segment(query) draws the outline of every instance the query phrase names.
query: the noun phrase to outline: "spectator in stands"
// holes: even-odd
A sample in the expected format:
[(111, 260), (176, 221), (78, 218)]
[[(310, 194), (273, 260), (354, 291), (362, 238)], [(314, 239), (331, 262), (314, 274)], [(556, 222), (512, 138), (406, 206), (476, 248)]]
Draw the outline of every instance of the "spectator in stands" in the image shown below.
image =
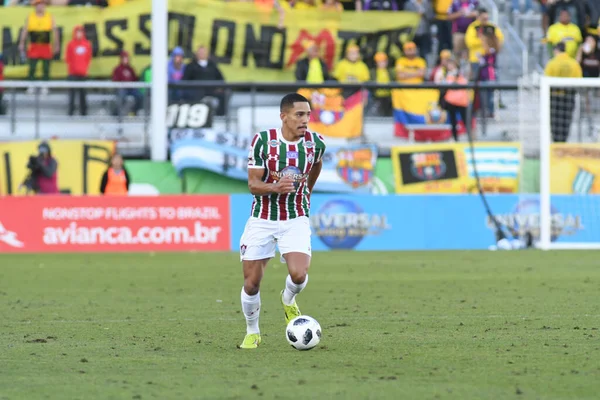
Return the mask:
[(570, 18), (570, 22), (578, 26), (582, 35), (585, 33), (587, 25), (590, 22), (589, 17), (594, 14), (592, 9), (587, 0), (555, 0), (553, 1), (548, 1), (546, 13), (546, 18), (542, 19), (548, 24), (545, 27), (546, 31), (552, 25), (556, 23), (561, 18), (560, 15), (563, 10), (568, 11)]
[[(467, 108), (469, 101), (467, 89), (447, 89), (440, 92), (440, 107), (446, 111), (451, 124), (452, 134), (455, 141), (458, 142), (458, 122), (457, 113), (465, 125), (467, 124)], [(468, 81), (461, 72), (458, 64), (456, 60), (450, 57), (447, 61), (447, 70), (442, 83), (451, 84), (464, 85), (468, 83)]]
[(454, 0), (449, 11), (448, 20), (452, 22), (452, 40), (454, 53), (460, 62), (468, 57), (467, 48), (465, 42), (465, 34), (470, 24), (474, 22), (478, 15), (477, 10), (479, 6), (479, 0)]
[[(0, 87), (0, 115), (5, 115), (5, 109), (3, 100), (3, 96), (4, 88)], [(0, 53), (0, 81), (4, 81), (4, 65), (2, 53)]]
[(483, 38), (486, 36), (495, 36), (497, 40), (497, 44), (496, 54), (499, 53), (504, 42), (504, 36), (500, 28), (491, 22), (489, 20), (489, 15), (486, 8), (481, 7), (478, 11), (478, 16), (476, 20), (469, 25), (465, 34), (465, 43), (469, 53), (469, 61), (471, 64), (471, 79), (476, 80), (479, 75), (478, 71), (480, 63), (480, 59), (485, 53)]
[(414, 84), (418, 84), (423, 83), (426, 72), (426, 61), (417, 55), (418, 51), (416, 44), (413, 42), (406, 42), (403, 47), (404, 56), (400, 57), (396, 62), (395, 69), (396, 78), (399, 83)]
[(360, 58), (360, 48), (356, 45), (349, 45), (346, 50), (346, 58), (338, 62), (333, 73), (333, 77), (338, 81), (344, 83), (366, 82), (370, 80), (370, 75), (368, 67)]
[[(66, 63), (68, 67), (68, 79), (72, 81), (85, 81), (88, 76), (88, 72), (92, 56), (92, 50), (91, 43), (86, 39), (83, 26), (78, 25), (73, 28), (72, 40), (67, 44), (66, 59)], [(77, 91), (79, 95), (79, 110), (81, 115), (87, 115), (86, 89), (81, 88), (79, 89), (69, 89), (69, 103), (68, 114), (73, 116), (75, 107), (75, 95)]]
[[(497, 80), (497, 73), (496, 69), (497, 65), (497, 54), (499, 47), (499, 40), (493, 32), (489, 31), (484, 33), (482, 40), (482, 52), (479, 58), (479, 63), (476, 68), (478, 72), (477, 80), (481, 82), (493, 82)], [(482, 107), (484, 111), (484, 116), (491, 118), (495, 117), (494, 113), (493, 90), (483, 89), (479, 91), (482, 102)]]
[[(171, 58), (167, 66), (168, 70), (168, 82), (169, 84), (181, 81), (184, 75), (185, 68), (184, 59), (184, 50), (180, 47), (176, 47), (171, 54)], [(169, 88), (168, 94), (169, 98), (169, 103), (174, 103), (178, 102), (182, 99), (183, 95), (183, 91), (179, 88)]]
[[(122, 51), (120, 57), (120, 64), (113, 70), (112, 81), (117, 82), (134, 82), (138, 81), (137, 75), (130, 63), (129, 55), (126, 51)], [(128, 88), (126, 89), (118, 89), (117, 98), (117, 106), (114, 115), (121, 115), (124, 105), (127, 96), (131, 96), (135, 99), (134, 111), (135, 115), (142, 108), (143, 98), (141, 93), (138, 89), (132, 88)]]
[(421, 18), (420, 22), (415, 32), (413, 40), (417, 46), (421, 57), (426, 58), (431, 51), (432, 46), (431, 27), (431, 22), (433, 19), (434, 15), (430, 0), (408, 0), (403, 7), (405, 11), (415, 12), (419, 14)]
[(435, 66), (432, 70), (430, 75), (429, 80), (435, 83), (441, 83), (444, 79), (447, 69), (447, 64), (448, 60), (452, 57), (451, 51), (446, 49), (441, 51), (438, 59)]
[[(511, 6), (513, 14), (519, 14), (521, 13), (520, 8), (520, 1), (518, 0), (512, 0), (512, 6)], [(525, 0), (525, 12), (528, 13), (532, 13), (533, 9), (532, 0)]]
[[(19, 49), (21, 54), (25, 54), (25, 47), (26, 39), (29, 38), (29, 46), (26, 54), (29, 61), (29, 81), (34, 79), (38, 62), (41, 62), (43, 74), (42, 76), (45, 81), (49, 80), (50, 74), (50, 65), (53, 55), (58, 53), (60, 44), (58, 37), (58, 31), (53, 17), (46, 9), (46, 0), (32, 0), (31, 4), (35, 6), (35, 10), (26, 18), (24, 28), (21, 33), (19, 44)], [(47, 88), (42, 88), (42, 94), (47, 94)], [(33, 94), (35, 89), (32, 86), (28, 92)]]
[(328, 67), (323, 59), (319, 56), (319, 48), (315, 42), (310, 42), (307, 46), (307, 57), (297, 61), (295, 74), (296, 80), (313, 84), (319, 84), (325, 81), (330, 80)]
[[(140, 75), (140, 81), (151, 84), (152, 80), (152, 64), (146, 66)], [(142, 88), (144, 89), (140, 89), (140, 93), (141, 93), (143, 98), (146, 102), (144, 108), (148, 117), (150, 109), (150, 98), (149, 94), (152, 89), (148, 89)]]
[(325, 0), (320, 7), (321, 10), (329, 11), (342, 12), (344, 11), (342, 4), (337, 0)]
[(117, 153), (112, 156), (110, 165), (103, 175), (101, 180), (100, 191), (103, 195), (111, 196), (114, 195), (127, 195), (129, 190), (130, 182), (130, 178), (128, 172), (124, 166), (123, 159), (120, 154)]
[[(565, 142), (568, 140), (575, 102), (575, 90), (563, 88), (553, 88), (551, 92), (550, 107), (551, 130), (554, 142)], [(583, 76), (581, 67), (578, 62), (571, 57), (566, 52), (566, 46), (564, 42), (559, 42), (555, 47), (554, 52), (554, 56), (547, 64), (545, 70), (545, 75), (550, 77), (573, 78), (580, 78)]]
[(31, 172), (31, 178), (26, 180), (24, 183), (27, 188), (38, 194), (59, 194), (57, 173), (58, 163), (52, 155), (51, 148), (47, 142), (42, 142), (38, 147), (39, 156), (35, 157), (31, 157), (27, 165), (28, 168)]
[(600, 49), (597, 44), (596, 39), (592, 36), (587, 36), (585, 41), (579, 49), (576, 56), (576, 60), (579, 62), (582, 69), (583, 77), (588, 78), (596, 78), (600, 77)]
[(355, 0), (355, 7), (356, 11), (397, 11), (403, 9), (403, 3), (407, 0)]
[(583, 40), (581, 31), (579, 27), (571, 22), (570, 12), (565, 9), (560, 11), (559, 22), (556, 23), (550, 26), (546, 38), (548, 44), (554, 47), (559, 43), (565, 43), (566, 53), (571, 57), (575, 58), (579, 45)]
[[(374, 57), (375, 67), (371, 72), (371, 80), (379, 84), (386, 85), (394, 81), (393, 71), (389, 68), (388, 57), (385, 52), (377, 52)], [(372, 99), (373, 99), (372, 110), (375, 115), (384, 116), (390, 116), (392, 111), (391, 94), (390, 89), (380, 88), (375, 90)]]
[(433, 6), (435, 13), (434, 23), (437, 29), (437, 37), (439, 45), (439, 50), (450, 49), (448, 50), (453, 50), (452, 37), (452, 22), (448, 20), (448, 11), (452, 4), (453, 0), (433, 0)]
[[(196, 59), (187, 64), (184, 71), (182, 81), (224, 81), (224, 77), (217, 64), (213, 61), (209, 59), (209, 55), (206, 47), (200, 46), (197, 51), (196, 55)], [(200, 87), (192, 89), (185, 90), (185, 96), (187, 100), (194, 103), (203, 102), (210, 104), (216, 110), (218, 115), (223, 115), (225, 104), (224, 93), (221, 88), (215, 88)]]

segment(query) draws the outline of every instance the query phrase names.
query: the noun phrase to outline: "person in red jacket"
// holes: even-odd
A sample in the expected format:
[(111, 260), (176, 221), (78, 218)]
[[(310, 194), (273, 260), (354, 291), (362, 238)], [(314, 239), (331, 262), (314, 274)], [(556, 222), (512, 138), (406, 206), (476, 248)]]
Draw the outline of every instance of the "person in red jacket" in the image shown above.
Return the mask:
[[(130, 64), (129, 59), (129, 54), (124, 50), (121, 54), (120, 64), (113, 70), (112, 79), (115, 82), (134, 82), (138, 81), (138, 77), (135, 71)], [(126, 96), (132, 96), (135, 101), (135, 115), (142, 107), (143, 97), (140, 91), (134, 88), (129, 88), (127, 89), (119, 89), (117, 97), (117, 108), (114, 115), (120, 115), (123, 108)]]
[[(66, 62), (68, 66), (68, 79), (72, 81), (83, 81), (87, 78), (92, 56), (92, 48), (91, 44), (86, 38), (83, 26), (79, 25), (74, 27), (72, 40), (68, 43), (66, 55)], [(68, 111), (69, 115), (73, 115), (75, 107), (75, 93), (79, 91), (79, 110), (81, 115), (87, 115), (87, 110), (86, 93), (85, 89), (69, 89), (69, 107)]]

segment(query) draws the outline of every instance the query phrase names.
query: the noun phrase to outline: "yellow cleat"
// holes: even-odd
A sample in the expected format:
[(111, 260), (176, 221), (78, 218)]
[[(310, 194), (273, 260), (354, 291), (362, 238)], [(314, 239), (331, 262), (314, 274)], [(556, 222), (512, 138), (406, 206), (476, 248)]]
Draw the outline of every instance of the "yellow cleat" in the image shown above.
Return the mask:
[(261, 342), (261, 338), (260, 334), (247, 334), (244, 339), (241, 345), (238, 346), (238, 348), (243, 349), (253, 349), (257, 348), (260, 344)]
[(290, 321), (297, 317), (302, 315), (296, 302), (295, 302), (291, 305), (286, 305), (283, 301), (283, 290), (281, 293), (281, 301), (284, 309), (286, 324), (289, 324)]

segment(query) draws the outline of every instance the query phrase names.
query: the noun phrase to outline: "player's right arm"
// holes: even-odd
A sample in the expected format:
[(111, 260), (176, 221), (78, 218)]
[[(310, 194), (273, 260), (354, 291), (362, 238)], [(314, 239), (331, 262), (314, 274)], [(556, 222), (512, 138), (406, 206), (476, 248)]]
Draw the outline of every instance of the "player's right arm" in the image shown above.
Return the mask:
[(296, 191), (293, 180), (291, 176), (284, 176), (278, 181), (271, 183), (264, 182), (263, 180), (264, 168), (248, 168), (248, 186), (251, 193), (256, 196), (267, 196), (275, 193), (280, 194), (285, 194), (292, 193)]

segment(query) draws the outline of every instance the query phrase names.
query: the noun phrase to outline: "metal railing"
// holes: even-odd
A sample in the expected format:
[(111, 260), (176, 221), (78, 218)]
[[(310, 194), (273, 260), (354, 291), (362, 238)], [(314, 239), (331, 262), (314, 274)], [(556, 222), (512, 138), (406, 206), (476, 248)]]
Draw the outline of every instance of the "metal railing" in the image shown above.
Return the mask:
[[(0, 81), (0, 88), (4, 88), (7, 115), (0, 116), (0, 140), (40, 139), (55, 136), (61, 138), (116, 139), (121, 149), (131, 147), (147, 153), (150, 143), (150, 124), (152, 112), (149, 99), (150, 83), (123, 83), (92, 81), (83, 82), (65, 81)], [(218, 89), (222, 91), (224, 102), (223, 112), (214, 118), (220, 129), (240, 132), (237, 119), (237, 111), (243, 107), (251, 108), (252, 127), (256, 125), (258, 107), (278, 106), (281, 95), (303, 88), (316, 89), (321, 88), (360, 89), (372, 91), (379, 88), (396, 89), (444, 89), (455, 88), (498, 90), (516, 93), (518, 86), (516, 82), (483, 82), (476, 85), (472, 83), (464, 85), (439, 85), (429, 82), (417, 85), (393, 84), (385, 85), (369, 82), (358, 84), (341, 84), (335, 81), (316, 85), (299, 82), (276, 82), (272, 83), (244, 82), (187, 81), (169, 85), (169, 89), (182, 89), (193, 92), (202, 89)], [(116, 113), (106, 111), (118, 104), (117, 95), (119, 89), (145, 90), (143, 109), (137, 116), (128, 116), (125, 107), (116, 107)], [(88, 98), (97, 102), (89, 111), (87, 116), (69, 116), (67, 100), (69, 89), (88, 89)], [(391, 115), (380, 117), (366, 116), (363, 121), (369, 141), (374, 133), (393, 140), (394, 119)], [(489, 134), (488, 123), (484, 120), (478, 126), (478, 137), (493, 139)], [(513, 113), (508, 112), (506, 122), (516, 122), (516, 108)], [(38, 89), (49, 89), (51, 94), (45, 97)], [(25, 94), (32, 87), (37, 89), (33, 94)], [(512, 131), (510, 127), (504, 131)]]

